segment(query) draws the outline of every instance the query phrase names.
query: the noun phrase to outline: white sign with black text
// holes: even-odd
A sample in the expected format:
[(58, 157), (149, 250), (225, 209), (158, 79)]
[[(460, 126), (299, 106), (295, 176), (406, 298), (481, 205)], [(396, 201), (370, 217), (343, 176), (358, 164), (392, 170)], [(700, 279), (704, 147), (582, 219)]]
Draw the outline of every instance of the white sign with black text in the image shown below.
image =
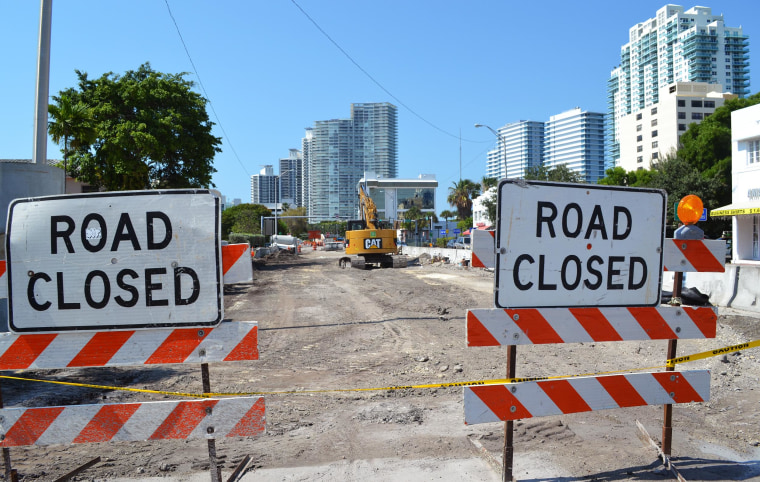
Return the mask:
[(207, 190), (167, 190), (162, 191), (137, 191), (66, 195), (13, 200), (9, 208), (6, 248), (9, 289), (9, 326), (13, 332), (49, 332), (167, 327), (214, 326), (223, 318), (220, 199)]
[(660, 300), (666, 196), (665, 191), (584, 184), (556, 183), (504, 179), (499, 185), (496, 242), (495, 306), (501, 308), (608, 306), (657, 306)]

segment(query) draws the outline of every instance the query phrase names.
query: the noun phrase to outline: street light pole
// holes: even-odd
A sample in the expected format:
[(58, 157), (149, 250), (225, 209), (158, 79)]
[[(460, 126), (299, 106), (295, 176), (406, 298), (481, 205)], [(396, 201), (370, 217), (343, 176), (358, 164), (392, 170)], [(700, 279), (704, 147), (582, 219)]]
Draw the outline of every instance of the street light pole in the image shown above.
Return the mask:
[(281, 197), (281, 183), (283, 175), (294, 170), (293, 168), (284, 171), (279, 174), (278, 178), (277, 195), (275, 201), (275, 210), (274, 208), (275, 214), (275, 236), (279, 235), (278, 234), (278, 223), (277, 219), (278, 203), (278, 199), (280, 202), (280, 206), (282, 206)]
[(502, 134), (487, 125), (479, 124), (475, 124), (475, 128), (485, 127), (493, 133), (498, 138), (501, 143), (503, 147), (504, 157), (504, 167), (505, 169), (504, 178), (508, 178), (507, 162), (506, 140)]

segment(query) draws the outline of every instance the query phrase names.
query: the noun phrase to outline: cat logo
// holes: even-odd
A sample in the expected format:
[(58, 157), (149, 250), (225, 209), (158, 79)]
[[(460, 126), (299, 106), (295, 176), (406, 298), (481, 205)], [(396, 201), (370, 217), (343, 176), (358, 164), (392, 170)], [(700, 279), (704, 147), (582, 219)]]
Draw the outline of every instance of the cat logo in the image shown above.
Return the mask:
[(381, 249), (382, 247), (382, 239), (380, 238), (369, 238), (364, 240), (364, 248), (366, 249), (370, 249), (374, 248)]

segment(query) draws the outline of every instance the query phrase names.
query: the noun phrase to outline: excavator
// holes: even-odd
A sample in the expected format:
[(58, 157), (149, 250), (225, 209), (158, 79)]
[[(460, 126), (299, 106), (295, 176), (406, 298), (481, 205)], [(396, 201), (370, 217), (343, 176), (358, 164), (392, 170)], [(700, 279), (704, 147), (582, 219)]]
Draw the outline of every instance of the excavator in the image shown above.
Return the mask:
[(350, 267), (361, 269), (368, 269), (373, 266), (384, 268), (402, 268), (407, 266), (409, 257), (398, 254), (399, 248), (396, 241), (396, 230), (380, 228), (379, 225), (376, 205), (366, 191), (366, 186), (360, 186), (359, 190), (360, 210), (363, 219), (347, 221), (345, 253), (349, 256), (341, 257), (338, 264), (342, 268)]

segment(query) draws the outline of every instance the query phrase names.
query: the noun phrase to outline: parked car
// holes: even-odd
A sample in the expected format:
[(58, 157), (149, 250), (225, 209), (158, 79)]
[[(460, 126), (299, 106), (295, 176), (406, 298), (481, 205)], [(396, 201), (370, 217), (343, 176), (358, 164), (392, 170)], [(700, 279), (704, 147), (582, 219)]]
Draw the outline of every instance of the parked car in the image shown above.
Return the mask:
[(471, 249), (471, 240), (470, 236), (464, 236), (462, 237), (458, 237), (455, 242), (453, 246), (456, 249)]
[(446, 245), (446, 248), (454, 248), (454, 245), (456, 241), (457, 240), (453, 238), (449, 240)]

